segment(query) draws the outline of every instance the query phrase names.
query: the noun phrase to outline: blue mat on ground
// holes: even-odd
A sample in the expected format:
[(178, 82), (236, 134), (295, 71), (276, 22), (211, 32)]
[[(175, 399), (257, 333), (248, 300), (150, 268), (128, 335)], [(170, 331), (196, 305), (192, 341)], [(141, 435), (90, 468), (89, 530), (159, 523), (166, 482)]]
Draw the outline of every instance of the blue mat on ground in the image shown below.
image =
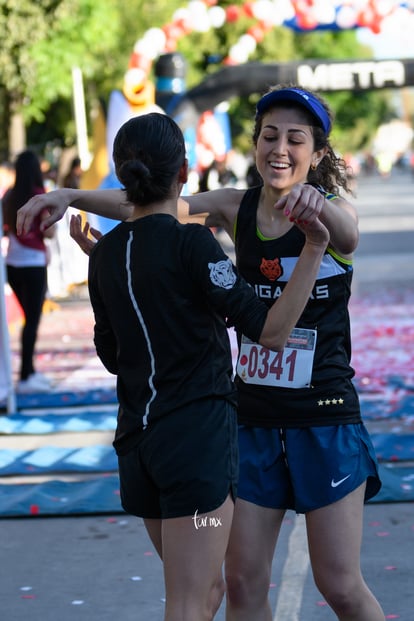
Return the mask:
[(391, 462), (402, 461), (414, 461), (414, 434), (399, 435), (387, 433), (388, 434), (376, 434), (372, 433), (371, 437), (378, 460)]
[[(42, 483), (14, 485), (0, 484), (0, 517), (52, 516), (109, 513), (123, 513), (119, 496), (119, 481), (116, 473), (82, 481), (69, 482), (65, 481), (53, 480)], [(380, 473), (383, 483), (382, 489), (369, 503), (401, 502), (414, 502), (414, 467), (391, 467), (380, 465)]]
[(16, 406), (18, 410), (37, 408), (47, 408), (77, 406), (86, 406), (94, 404), (113, 404), (117, 403), (116, 388), (111, 389), (99, 389), (56, 392), (31, 394), (24, 395), (22, 394), (16, 395)]
[(29, 434), (40, 435), (62, 432), (102, 431), (111, 430), (115, 430), (117, 419), (117, 407), (112, 411), (95, 411), (83, 410), (76, 413), (65, 414), (57, 413), (48, 413), (39, 415), (18, 413), (5, 416), (0, 416), (0, 434), (9, 435), (22, 435)]
[[(117, 459), (112, 445), (97, 445), (77, 447), (46, 445), (30, 451), (13, 448), (1, 448), (0, 453), (0, 476), (10, 476), (34, 474), (94, 472), (113, 472), (117, 470)], [(392, 434), (371, 434), (372, 441), (380, 462), (393, 462), (414, 461), (414, 435), (396, 436)]]
[[(109, 391), (92, 391), (75, 395), (80, 403), (83, 397), (90, 401), (83, 407), (74, 402), (75, 396), (46, 408), (45, 404), (48, 399), (54, 401), (56, 395), (38, 395), (35, 407), (31, 397), (27, 396), (25, 406), (29, 411), (0, 417), (0, 517), (39, 515), (49, 516), (77, 514), (122, 513), (119, 496), (119, 486), (116, 455), (112, 445), (101, 444), (98, 438), (95, 444), (84, 446), (71, 446), (70, 433), (115, 431), (117, 412), (116, 398), (109, 402)], [(368, 420), (392, 423), (393, 433), (370, 433), (380, 462), (380, 474), (383, 482), (382, 489), (370, 502), (414, 502), (414, 434), (409, 432), (412, 428), (407, 425), (414, 416), (414, 395), (408, 392), (390, 391), (389, 396), (360, 393), (363, 417)], [(60, 442), (51, 439), (50, 445), (43, 445), (47, 434), (66, 434), (65, 447), (58, 446)], [(16, 441), (16, 437), (26, 438), (31, 450), (24, 450)], [(36, 444), (36, 435), (43, 438), (43, 442), (32, 450), (32, 438)], [(403, 422), (406, 433), (397, 433)], [(43, 476), (44, 482), (38, 482), (34, 476)], [(70, 393), (60, 393), (60, 398)]]
[(397, 394), (387, 398), (381, 395), (368, 395), (361, 392), (359, 395), (361, 407), (361, 413), (364, 420), (380, 420), (394, 418), (407, 418), (414, 417), (414, 394)]
[(112, 445), (94, 445), (79, 448), (73, 447), (49, 446), (43, 446), (35, 450), (27, 451), (16, 449), (0, 449), (0, 476), (14, 476), (18, 475), (75, 472), (116, 472), (118, 467), (117, 458)]
[(38, 484), (0, 485), (0, 517), (54, 516), (108, 513), (123, 513), (119, 495), (119, 480), (117, 475), (113, 474), (87, 480), (69, 482), (65, 481), (53, 480)]
[[(21, 403), (20, 409), (42, 409), (80, 407), (85, 408), (100, 405), (104, 406), (114, 404), (113, 414), (85, 409), (80, 410), (78, 414), (62, 414), (58, 412), (43, 413), (38, 416), (34, 414), (24, 414), (19, 412), (8, 415), (0, 416), (0, 434), (29, 433), (52, 433), (58, 431), (85, 431), (89, 429), (104, 429), (107, 424), (109, 429), (114, 429), (113, 420), (117, 413), (117, 403), (116, 398), (110, 398), (111, 392), (104, 391), (99, 393), (99, 401), (97, 393), (88, 393), (90, 399), (88, 403), (82, 404), (75, 403), (75, 397), (82, 401), (84, 393), (73, 393), (65, 402), (63, 398), (71, 393), (60, 393), (59, 398), (62, 398), (62, 403), (55, 403), (42, 405), (40, 401), (49, 399), (53, 402), (52, 395), (26, 396), (26, 401)], [(414, 417), (414, 394), (404, 394), (400, 396), (395, 396), (392, 401), (380, 395), (372, 396), (361, 394), (360, 399), (362, 416), (365, 421)]]
[(372, 503), (410, 502), (414, 501), (414, 465), (410, 466), (384, 464), (380, 464), (379, 468), (379, 472), (382, 482), (382, 487), (378, 494), (368, 502)]

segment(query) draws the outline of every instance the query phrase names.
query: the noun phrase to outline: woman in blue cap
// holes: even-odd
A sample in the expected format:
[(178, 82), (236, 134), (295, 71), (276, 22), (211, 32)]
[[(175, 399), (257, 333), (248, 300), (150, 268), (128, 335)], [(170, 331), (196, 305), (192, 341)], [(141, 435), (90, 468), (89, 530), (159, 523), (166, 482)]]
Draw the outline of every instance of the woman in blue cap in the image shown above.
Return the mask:
[(278, 85), (263, 96), (257, 104), (253, 140), (256, 151), (256, 167), (264, 183), (248, 190), (224, 189), (188, 198), (190, 215), (207, 211), (206, 225), (223, 227), (234, 241), (238, 268), (260, 298), (270, 305), (279, 297), (289, 279), (304, 242), (303, 235), (286, 214), (299, 204), (304, 208), (299, 220), (308, 221), (318, 216), (330, 231), (330, 241), (310, 299), (282, 355), (274, 355), (238, 334), (239, 350), (237, 373), (240, 465), (238, 494), (226, 561), (227, 621), (273, 621), (268, 595), (273, 557), (283, 519), (288, 508), (305, 515), (310, 559), (316, 585), (341, 621), (384, 621), (384, 614), (361, 576), (360, 561), (364, 501), (375, 495), (381, 487), (374, 450), (361, 418), (359, 402), (352, 380), (350, 324), (348, 310), (352, 276), (352, 256), (359, 239), (357, 215), (354, 208), (338, 194), (341, 188), (348, 193), (345, 162), (336, 156), (329, 141), (333, 116), (324, 101), (314, 93), (297, 87)]
[[(310, 222), (318, 216), (329, 230), (330, 241), (309, 301), (283, 353), (274, 354), (239, 334), (239, 353), (237, 372), (240, 467), (238, 493), (226, 562), (227, 601), (226, 620), (231, 621), (272, 621), (272, 614), (268, 596), (273, 556), (283, 519), (288, 509), (305, 515), (311, 565), (316, 585), (340, 621), (384, 621), (384, 614), (360, 573), (360, 560), (364, 502), (379, 492), (380, 484), (374, 450), (361, 418), (359, 402), (352, 380), (350, 324), (348, 310), (352, 276), (352, 256), (359, 238), (356, 210), (339, 193), (348, 191), (345, 162), (336, 156), (329, 141), (333, 114), (317, 94), (297, 87), (279, 85), (272, 88), (258, 101), (253, 135), (257, 169), (264, 183), (247, 190), (225, 188), (188, 197), (181, 201), (181, 217), (207, 215), (205, 225), (224, 228), (235, 243), (237, 265), (240, 272), (269, 306), (278, 298), (289, 280), (305, 240), (295, 223)], [(49, 196), (50, 224), (60, 217), (70, 203), (85, 210), (120, 219), (129, 218), (130, 209), (117, 190), (87, 192), (60, 190), (56, 197)], [(91, 242), (78, 231), (75, 236), (85, 251), (89, 253)], [(29, 210), (25, 206), (19, 217), (19, 225), (25, 228)], [(296, 220), (290, 215), (295, 208)]]
[(361, 576), (360, 561), (364, 501), (374, 496), (380, 488), (376, 459), (370, 439), (361, 419), (359, 401), (352, 381), (350, 324), (348, 310), (352, 276), (352, 254), (358, 243), (358, 224), (355, 209), (338, 195), (341, 188), (348, 192), (345, 163), (336, 156), (329, 142), (332, 119), (330, 110), (318, 96), (301, 88), (277, 86), (258, 101), (253, 138), (256, 149), (256, 165), (264, 183), (247, 191), (229, 207), (229, 192), (221, 197), (223, 207), (214, 212), (211, 194), (202, 205), (210, 214), (207, 222), (233, 233), (238, 268), (260, 297), (270, 304), (280, 295), (296, 261), (304, 240), (303, 235), (282, 215), (299, 203), (303, 204), (303, 221), (318, 216), (330, 231), (330, 241), (308, 305), (291, 335), (292, 343), (281, 356), (274, 356), (250, 343), (241, 334), (237, 374), (240, 464), (238, 496), (226, 562), (227, 621), (271, 621), (272, 617), (268, 596), (272, 562), (279, 532), (287, 509), (305, 514), (310, 560), (316, 585), (341, 621), (384, 621), (384, 614)]

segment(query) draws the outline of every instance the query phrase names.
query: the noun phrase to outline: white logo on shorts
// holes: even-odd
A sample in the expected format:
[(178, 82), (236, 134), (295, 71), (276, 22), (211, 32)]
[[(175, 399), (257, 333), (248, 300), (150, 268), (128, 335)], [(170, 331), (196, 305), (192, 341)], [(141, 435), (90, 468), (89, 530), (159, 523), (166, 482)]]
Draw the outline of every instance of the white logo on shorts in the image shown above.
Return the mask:
[(350, 474), (345, 477), (339, 480), (340, 481), (336, 481), (333, 479), (332, 478), (331, 485), (334, 489), (335, 488), (340, 485), (350, 477), (351, 476)]

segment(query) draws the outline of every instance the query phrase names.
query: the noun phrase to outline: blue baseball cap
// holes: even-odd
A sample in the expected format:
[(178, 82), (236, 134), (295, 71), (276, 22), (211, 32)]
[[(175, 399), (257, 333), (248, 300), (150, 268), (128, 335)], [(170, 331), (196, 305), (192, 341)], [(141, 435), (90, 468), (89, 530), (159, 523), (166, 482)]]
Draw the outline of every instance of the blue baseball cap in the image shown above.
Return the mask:
[(329, 135), (331, 128), (331, 121), (327, 111), (320, 101), (310, 93), (297, 88), (283, 88), (283, 89), (271, 91), (264, 95), (258, 102), (256, 108), (256, 118), (275, 104), (292, 101), (299, 104), (306, 108), (318, 121), (327, 136)]

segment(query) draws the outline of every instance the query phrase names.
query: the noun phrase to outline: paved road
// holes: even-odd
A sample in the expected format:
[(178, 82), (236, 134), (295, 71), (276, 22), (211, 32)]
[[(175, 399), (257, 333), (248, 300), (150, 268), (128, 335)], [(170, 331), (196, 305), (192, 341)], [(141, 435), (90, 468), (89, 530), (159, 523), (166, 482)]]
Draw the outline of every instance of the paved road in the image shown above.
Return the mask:
[[(0, 520), (0, 617), (2, 621), (115, 621), (162, 621), (164, 597), (161, 565), (150, 545), (140, 521), (123, 515), (99, 516)], [(356, 287), (359, 291), (397, 283), (401, 287), (414, 287), (414, 212), (413, 183), (410, 177), (394, 175), (390, 180), (371, 179), (360, 182), (358, 204), (361, 222), (361, 242), (356, 259)], [(412, 503), (392, 504), (368, 504), (365, 512), (362, 568), (367, 581), (380, 600), (387, 618), (414, 621), (414, 508)], [(271, 589), (275, 621), (330, 621), (336, 619), (313, 585), (307, 554), (303, 519), (290, 512), (286, 517), (274, 562)], [(222, 607), (217, 616), (217, 621), (224, 621), (224, 611)]]

